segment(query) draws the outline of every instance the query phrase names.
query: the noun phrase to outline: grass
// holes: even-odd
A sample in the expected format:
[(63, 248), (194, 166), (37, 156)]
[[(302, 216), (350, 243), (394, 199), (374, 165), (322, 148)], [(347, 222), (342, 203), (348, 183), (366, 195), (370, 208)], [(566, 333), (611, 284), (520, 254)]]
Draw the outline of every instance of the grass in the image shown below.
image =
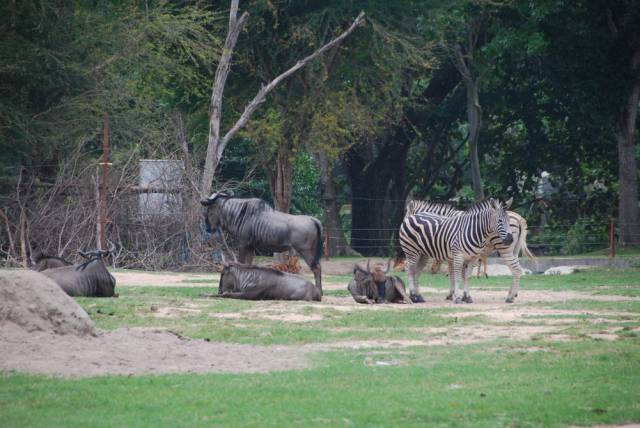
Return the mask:
[[(458, 312), (479, 311), (476, 305), (425, 306), (402, 310), (389, 306), (343, 311), (331, 306), (297, 302), (256, 302), (211, 298), (218, 290), (214, 287), (118, 287), (119, 299), (77, 299), (102, 330), (130, 326), (166, 327), (186, 336), (238, 343), (298, 345), (346, 340), (389, 339), (446, 339), (462, 328), (480, 331), (498, 327), (511, 330), (547, 324), (571, 340), (559, 343), (554, 335), (543, 332), (529, 339), (502, 338), (471, 344), (453, 341), (448, 345), (406, 348), (353, 349), (313, 354), (312, 369), (264, 374), (194, 374), (126, 377), (110, 376), (86, 379), (61, 379), (19, 374), (0, 374), (0, 427), (54, 426), (378, 426), (551, 426), (640, 423), (640, 298), (640, 269), (602, 269), (565, 276), (528, 276), (522, 278), (522, 293), (516, 306), (573, 311), (565, 314), (538, 315), (511, 322), (498, 321), (484, 315), (457, 317)], [(568, 291), (585, 293), (574, 300), (546, 302), (526, 301), (526, 290)], [(472, 291), (503, 289), (506, 295), (510, 277), (471, 280)], [(282, 322), (260, 316), (284, 312), (309, 317), (308, 322)], [(449, 288), (448, 278), (424, 274), (421, 283), (439, 289)], [(614, 333), (618, 340), (604, 342), (596, 337), (598, 333)], [(346, 284), (350, 277), (326, 276), (326, 281)], [(345, 289), (327, 291), (328, 296), (347, 296)], [(627, 300), (597, 300), (604, 295), (623, 297)], [(170, 308), (177, 316), (158, 316)]]
[[(531, 351), (528, 344), (454, 347), (435, 347), (426, 349), (412, 349), (400, 356), (391, 353), (372, 355), (360, 352), (335, 352), (319, 356), (315, 369), (257, 375), (184, 375), (129, 377), (108, 377), (79, 380), (50, 379), (20, 375), (0, 378), (0, 411), (4, 426), (231, 426), (475, 426), (484, 427), (507, 426), (548, 426), (614, 424), (640, 420), (640, 371), (638, 367), (640, 344), (636, 339), (619, 340), (614, 348), (605, 348), (594, 342), (563, 344), (550, 343)], [(377, 366), (380, 361), (398, 364), (390, 366)]]

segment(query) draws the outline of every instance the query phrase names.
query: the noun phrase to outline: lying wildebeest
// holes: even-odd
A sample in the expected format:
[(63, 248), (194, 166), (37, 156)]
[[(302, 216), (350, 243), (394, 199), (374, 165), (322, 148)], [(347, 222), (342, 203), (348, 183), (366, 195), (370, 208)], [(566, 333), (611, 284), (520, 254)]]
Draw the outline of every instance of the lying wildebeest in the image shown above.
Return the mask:
[(239, 263), (251, 265), (256, 249), (275, 252), (284, 252), (293, 248), (299, 253), (312, 270), (318, 290), (322, 295), (320, 258), (323, 250), (322, 231), (322, 226), (319, 220), (313, 217), (304, 215), (292, 215), (276, 211), (263, 200), (255, 198), (247, 199), (235, 198), (226, 193), (218, 192), (201, 201), (204, 208), (203, 212), (206, 229), (210, 233), (216, 228), (220, 227), (234, 237), (239, 248)]
[(71, 266), (65, 266), (52, 269), (48, 269), (40, 272), (52, 279), (70, 296), (100, 297), (113, 297), (116, 280), (108, 271), (102, 259), (109, 254), (109, 251), (104, 251), (98, 250), (87, 253), (80, 251), (77, 252), (88, 261)]
[(37, 251), (32, 257), (33, 264), (31, 268), (36, 271), (43, 271), (47, 269), (51, 269), (66, 266), (71, 266), (72, 263), (60, 257), (47, 255)]
[(409, 304), (413, 303), (406, 293), (404, 284), (398, 276), (388, 276), (389, 267), (384, 271), (379, 267), (375, 267), (373, 272), (370, 271), (368, 261), (366, 270), (357, 265), (354, 267), (353, 278), (350, 282), (347, 287), (352, 296), (357, 303), (370, 304), (387, 302), (388, 303), (405, 303)]
[(270, 268), (231, 263), (225, 266), (221, 274), (218, 293), (219, 297), (253, 300), (294, 300), (321, 301), (321, 295), (318, 289), (310, 282), (301, 277)]

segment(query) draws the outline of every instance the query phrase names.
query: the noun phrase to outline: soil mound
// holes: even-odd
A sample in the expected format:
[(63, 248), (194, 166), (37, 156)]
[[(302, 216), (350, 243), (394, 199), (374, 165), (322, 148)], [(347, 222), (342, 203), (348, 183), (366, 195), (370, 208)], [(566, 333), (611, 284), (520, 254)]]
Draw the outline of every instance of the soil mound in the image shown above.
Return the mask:
[(70, 334), (81, 336), (94, 334), (94, 324), (85, 311), (52, 280), (39, 272), (24, 270), (0, 271), (0, 330), (11, 328), (16, 325), (29, 332), (39, 331), (63, 335)]

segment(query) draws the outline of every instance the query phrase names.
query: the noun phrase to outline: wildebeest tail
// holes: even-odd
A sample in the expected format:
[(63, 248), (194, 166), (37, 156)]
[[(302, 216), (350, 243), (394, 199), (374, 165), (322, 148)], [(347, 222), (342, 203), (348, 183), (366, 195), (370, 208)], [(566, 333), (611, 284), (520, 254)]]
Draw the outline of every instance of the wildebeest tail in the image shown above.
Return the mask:
[(322, 226), (318, 219), (314, 219), (314, 223), (316, 227), (317, 233), (317, 237), (316, 250), (311, 266), (312, 269), (318, 266), (323, 252), (323, 247)]

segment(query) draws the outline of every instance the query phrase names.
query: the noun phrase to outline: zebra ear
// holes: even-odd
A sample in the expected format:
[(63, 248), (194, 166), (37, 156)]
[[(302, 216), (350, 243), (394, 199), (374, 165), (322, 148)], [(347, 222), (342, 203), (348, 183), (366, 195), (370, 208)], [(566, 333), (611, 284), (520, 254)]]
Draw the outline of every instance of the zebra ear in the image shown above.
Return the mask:
[(510, 197), (503, 205), (505, 210), (511, 207), (513, 201), (513, 197)]

